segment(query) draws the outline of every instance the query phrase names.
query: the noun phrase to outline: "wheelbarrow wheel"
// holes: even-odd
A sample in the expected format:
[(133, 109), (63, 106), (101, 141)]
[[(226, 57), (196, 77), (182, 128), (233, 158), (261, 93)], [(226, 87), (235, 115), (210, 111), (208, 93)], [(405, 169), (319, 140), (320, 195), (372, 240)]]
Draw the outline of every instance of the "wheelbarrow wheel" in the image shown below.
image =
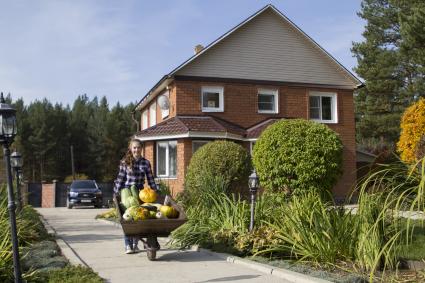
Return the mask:
[(154, 261), (156, 258), (156, 250), (148, 249), (147, 252), (147, 256), (150, 261)]

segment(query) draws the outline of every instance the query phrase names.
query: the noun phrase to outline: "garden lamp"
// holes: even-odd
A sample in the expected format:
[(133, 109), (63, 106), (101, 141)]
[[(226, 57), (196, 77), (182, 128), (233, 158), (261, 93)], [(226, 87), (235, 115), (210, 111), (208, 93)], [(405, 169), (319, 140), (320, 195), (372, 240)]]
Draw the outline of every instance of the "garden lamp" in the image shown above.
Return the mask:
[(256, 195), (259, 185), (259, 179), (256, 173), (255, 168), (250, 176), (249, 175), (248, 186), (250, 191), (251, 197), (251, 209), (250, 222), (249, 231), (252, 231), (254, 226), (254, 217), (255, 201)]
[(16, 118), (16, 110), (6, 103), (3, 96), (2, 91), (0, 94), (0, 142), (3, 146), (4, 158), (6, 165), (6, 171), (8, 195), (8, 203), (9, 217), (11, 229), (11, 233), (13, 257), (13, 262), (15, 282), (22, 282), (20, 265), (19, 256), (15, 209), (16, 207), (14, 200), (12, 180), (11, 167), (10, 152), (9, 145), (13, 142), (14, 138), (17, 133)]
[(23, 165), (23, 160), (21, 154), (15, 150), (10, 156), (11, 160), (11, 165), (15, 172), (16, 176), (17, 197), (17, 211), (20, 211), (22, 207), (22, 202), (20, 186), (20, 177), (21, 169)]

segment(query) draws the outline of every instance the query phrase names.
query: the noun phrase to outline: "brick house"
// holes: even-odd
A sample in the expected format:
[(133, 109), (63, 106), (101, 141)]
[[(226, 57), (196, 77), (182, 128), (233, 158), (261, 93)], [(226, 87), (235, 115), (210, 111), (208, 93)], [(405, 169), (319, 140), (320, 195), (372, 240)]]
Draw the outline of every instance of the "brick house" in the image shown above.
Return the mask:
[(353, 91), (363, 84), (359, 80), (319, 45), (272, 5), (267, 5), (238, 25), (204, 48), (198, 45), (193, 56), (159, 80), (137, 105), (135, 110), (141, 112), (141, 130), (134, 136), (144, 142), (144, 156), (151, 161), (156, 176), (167, 182), (175, 194), (182, 190), (187, 167), (193, 153), (203, 144), (216, 139), (225, 139), (235, 141), (250, 151), (261, 133), (267, 126), (280, 119), (302, 118), (324, 123), (339, 134), (344, 146), (343, 175), (333, 190), (335, 197), (343, 197), (356, 181), (356, 154)]

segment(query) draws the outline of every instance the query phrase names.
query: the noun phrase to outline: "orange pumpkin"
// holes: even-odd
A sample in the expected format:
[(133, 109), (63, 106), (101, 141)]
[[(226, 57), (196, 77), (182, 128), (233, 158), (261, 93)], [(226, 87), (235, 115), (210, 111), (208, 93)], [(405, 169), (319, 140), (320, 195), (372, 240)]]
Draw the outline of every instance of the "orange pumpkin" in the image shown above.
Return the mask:
[(146, 188), (145, 188), (139, 192), (139, 196), (140, 200), (144, 202), (145, 203), (152, 203), (156, 201), (157, 197), (157, 196), (156, 192), (152, 189), (148, 187)]

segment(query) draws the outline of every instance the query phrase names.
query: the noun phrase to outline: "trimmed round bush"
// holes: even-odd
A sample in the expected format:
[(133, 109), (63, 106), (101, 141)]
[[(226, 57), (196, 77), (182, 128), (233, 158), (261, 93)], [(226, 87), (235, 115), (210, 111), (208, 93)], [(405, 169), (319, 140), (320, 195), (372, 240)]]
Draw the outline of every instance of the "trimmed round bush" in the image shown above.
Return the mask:
[[(239, 184), (243, 182), (247, 183), (251, 168), (251, 161), (247, 150), (240, 145), (230, 141), (215, 141), (206, 144), (197, 150), (193, 155), (190, 162), (185, 180), (185, 191), (193, 197), (197, 197), (199, 193), (207, 189), (219, 186), (224, 190), (234, 191), (238, 189)], [(219, 176), (219, 184), (215, 181)]]
[(282, 120), (273, 124), (266, 129), (259, 138), (255, 145), (253, 153), (253, 163), (259, 176), (261, 185), (264, 189), (274, 191), (281, 191), (289, 193), (295, 193), (300, 190), (304, 190), (317, 189), (321, 192), (329, 192), (338, 179), (342, 172), (342, 156), (343, 146), (338, 136), (335, 132), (325, 125), (314, 122), (301, 119), (293, 120)]

